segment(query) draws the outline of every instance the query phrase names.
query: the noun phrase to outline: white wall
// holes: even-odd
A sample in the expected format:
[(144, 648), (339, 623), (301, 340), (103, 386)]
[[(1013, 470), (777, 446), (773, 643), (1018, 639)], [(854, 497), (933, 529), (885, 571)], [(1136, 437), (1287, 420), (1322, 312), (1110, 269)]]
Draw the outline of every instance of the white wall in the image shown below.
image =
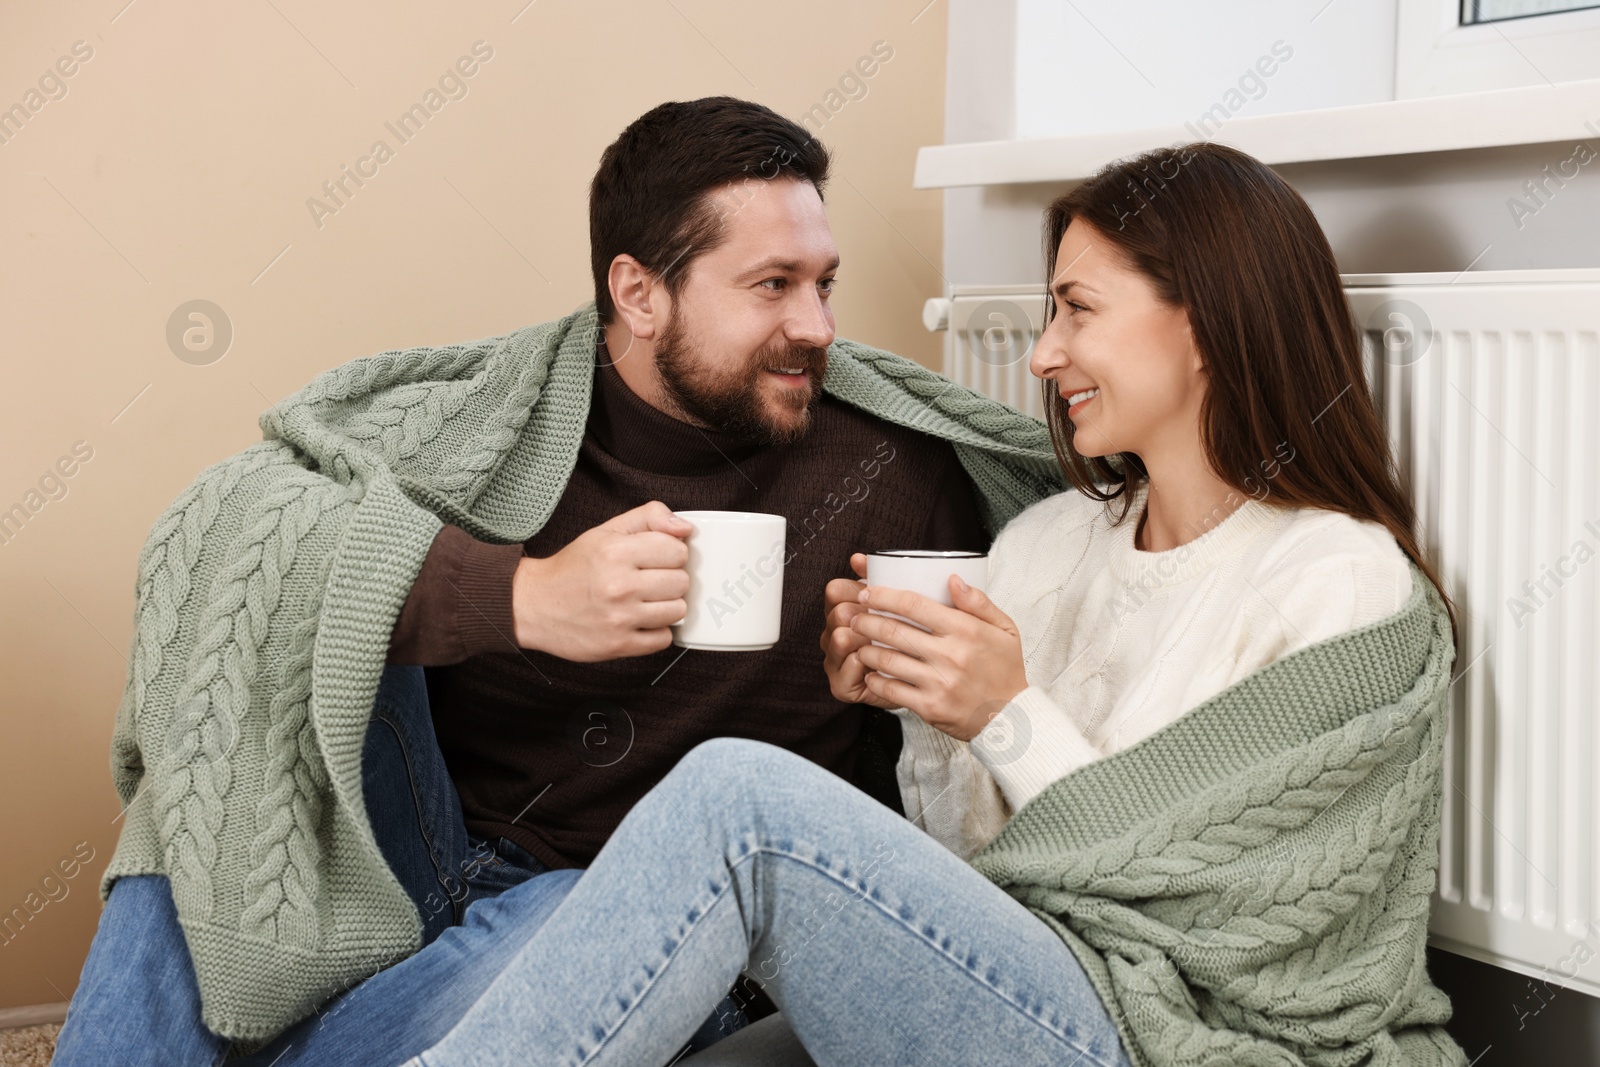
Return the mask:
[(1015, 138), (1030, 138), (1142, 128), (1193, 121), (1220, 105), (1219, 118), (1393, 100), (1395, 0), (1229, 0), (1223, 3), (1196, 3), (1191, 0), (1074, 0), (1016, 0)]

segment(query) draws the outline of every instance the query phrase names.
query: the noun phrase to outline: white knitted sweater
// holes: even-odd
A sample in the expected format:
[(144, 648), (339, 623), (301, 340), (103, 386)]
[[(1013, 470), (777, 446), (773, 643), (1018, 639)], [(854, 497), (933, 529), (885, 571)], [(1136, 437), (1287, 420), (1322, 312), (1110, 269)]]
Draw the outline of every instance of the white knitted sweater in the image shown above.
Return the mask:
[(988, 595), (1019, 626), (1028, 685), (970, 742), (962, 742), (929, 726), (905, 708), (896, 709), (905, 738), (896, 772), (907, 814), (913, 822), (965, 859), (994, 839), (1011, 815), (1057, 778), (1147, 737), (1248, 674), (1297, 649), (1387, 617), (1404, 607), (1412, 591), (1409, 560), (1385, 526), (1323, 509), (1278, 507), (1251, 498), (1207, 532), (1167, 552), (1139, 551), (1132, 542), (1149, 490), (1144, 484), (1134, 491), (1128, 517), (1113, 527), (1109, 517), (1121, 510), (1069, 490), (1042, 500), (1017, 515), (998, 533), (989, 555)]

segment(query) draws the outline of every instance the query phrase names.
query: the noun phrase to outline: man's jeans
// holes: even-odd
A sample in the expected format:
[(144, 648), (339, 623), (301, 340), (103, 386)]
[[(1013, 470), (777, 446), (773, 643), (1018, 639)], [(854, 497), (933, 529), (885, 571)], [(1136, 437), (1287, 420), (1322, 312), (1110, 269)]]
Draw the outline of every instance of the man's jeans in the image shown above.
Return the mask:
[[(467, 835), (458, 798), (434, 736), (422, 666), (386, 666), (362, 750), (364, 793), (373, 832), (392, 870), (416, 903), (423, 921), (423, 949), (344, 992), (246, 1058), (229, 1058), (231, 1042), (202, 1025), (197, 982), (165, 876), (122, 877), (113, 886), (57, 1044), (53, 1065), (119, 1067), (232, 1064), (283, 1067), (316, 1064), (396, 1065), (440, 1040), (555, 909), (583, 873), (577, 869), (552, 870), (506, 838), (486, 842)], [(698, 1050), (745, 1025), (745, 1016), (730, 995), (704, 1023), (689, 1044)]]

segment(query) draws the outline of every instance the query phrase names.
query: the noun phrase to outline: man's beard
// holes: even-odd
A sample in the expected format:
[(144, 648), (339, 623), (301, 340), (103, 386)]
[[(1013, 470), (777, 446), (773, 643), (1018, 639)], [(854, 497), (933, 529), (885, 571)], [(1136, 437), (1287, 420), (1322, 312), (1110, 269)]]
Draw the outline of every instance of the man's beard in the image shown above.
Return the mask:
[[(664, 389), (685, 413), (719, 430), (767, 445), (787, 445), (803, 438), (810, 428), (810, 409), (821, 392), (821, 382), (826, 366), (827, 350), (808, 345), (769, 346), (756, 352), (746, 364), (721, 377), (699, 365), (690, 353), (681, 321), (682, 308), (675, 308), (657, 343), (654, 356)], [(805, 388), (786, 387), (780, 405), (803, 415), (796, 423), (777, 425), (767, 418), (761, 392), (768, 387), (764, 380), (765, 369), (803, 368), (810, 382)]]

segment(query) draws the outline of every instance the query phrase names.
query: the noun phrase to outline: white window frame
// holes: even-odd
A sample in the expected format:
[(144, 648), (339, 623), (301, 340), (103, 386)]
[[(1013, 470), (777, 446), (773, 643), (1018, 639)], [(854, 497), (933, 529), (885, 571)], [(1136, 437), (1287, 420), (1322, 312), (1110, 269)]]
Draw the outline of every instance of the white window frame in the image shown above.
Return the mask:
[(1600, 9), (1575, 10), (1466, 26), (1460, 25), (1460, 0), (1397, 0), (1396, 69), (1396, 98), (1402, 99), (1544, 84), (1548, 79), (1561, 81), (1600, 77)]

